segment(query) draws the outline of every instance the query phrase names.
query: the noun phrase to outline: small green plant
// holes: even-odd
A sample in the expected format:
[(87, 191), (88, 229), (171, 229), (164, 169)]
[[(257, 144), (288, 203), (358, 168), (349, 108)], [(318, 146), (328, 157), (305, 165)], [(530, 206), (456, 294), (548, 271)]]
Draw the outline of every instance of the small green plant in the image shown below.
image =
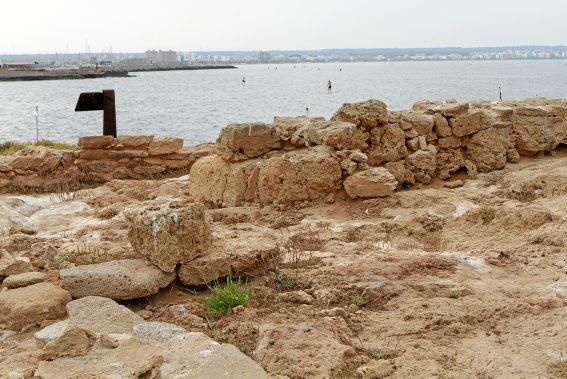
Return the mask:
[(250, 291), (244, 287), (240, 280), (234, 281), (229, 277), (226, 282), (226, 286), (222, 286), (218, 281), (213, 282), (213, 284), (208, 286), (212, 293), (211, 296), (206, 299), (204, 304), (207, 310), (212, 316), (217, 317), (226, 313), (231, 309), (237, 306), (246, 304), (250, 298)]
[(369, 303), (369, 299), (363, 296), (357, 296), (354, 302), (355, 304), (358, 308), (362, 308), (368, 305)]

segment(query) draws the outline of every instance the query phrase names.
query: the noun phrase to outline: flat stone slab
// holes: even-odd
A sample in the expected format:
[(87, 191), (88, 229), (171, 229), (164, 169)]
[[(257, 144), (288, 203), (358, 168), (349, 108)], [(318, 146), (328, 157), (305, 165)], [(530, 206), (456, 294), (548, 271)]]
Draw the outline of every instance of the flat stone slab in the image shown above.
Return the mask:
[(142, 318), (124, 306), (118, 304), (114, 301), (107, 298), (95, 296), (88, 296), (68, 303), (66, 308), (69, 316), (69, 322), (74, 325), (89, 331), (94, 334), (116, 334), (131, 333), (135, 325), (145, 322)]
[(48, 275), (44, 273), (38, 272), (29, 272), (25, 273), (12, 275), (4, 279), (3, 283), (7, 288), (12, 289), (24, 287), (43, 282), (48, 279)]
[(18, 330), (27, 325), (41, 322), (45, 320), (55, 320), (63, 318), (66, 316), (65, 306), (71, 299), (69, 292), (51, 283), (38, 283), (31, 286), (0, 292), (0, 329), (5, 328), (14, 330)]
[(125, 300), (143, 297), (155, 294), (175, 280), (175, 273), (166, 273), (155, 266), (142, 259), (129, 259), (82, 266), (61, 270), (59, 274), (64, 283), (64, 287), (69, 290), (74, 299), (89, 296), (99, 296), (119, 300)]

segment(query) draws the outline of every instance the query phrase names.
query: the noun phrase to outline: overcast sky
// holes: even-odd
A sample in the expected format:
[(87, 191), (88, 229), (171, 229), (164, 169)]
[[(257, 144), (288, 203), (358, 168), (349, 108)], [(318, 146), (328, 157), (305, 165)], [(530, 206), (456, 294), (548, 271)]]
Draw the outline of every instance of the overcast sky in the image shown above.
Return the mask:
[(567, 44), (567, 0), (303, 0), (92, 0), (35, 0), (31, 1), (3, 0), (0, 9), (0, 53), (73, 52), (86, 52), (86, 40), (92, 51), (107, 51), (112, 47), (113, 52), (141, 52), (150, 48), (186, 51), (205, 50), (313, 49), (336, 48), (483, 46), (534, 44), (554, 45)]

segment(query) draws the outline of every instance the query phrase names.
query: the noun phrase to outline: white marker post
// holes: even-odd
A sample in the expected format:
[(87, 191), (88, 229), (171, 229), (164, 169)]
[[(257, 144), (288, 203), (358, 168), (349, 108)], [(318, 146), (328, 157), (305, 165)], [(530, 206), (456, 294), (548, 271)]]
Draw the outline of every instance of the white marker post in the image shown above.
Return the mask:
[(39, 106), (36, 106), (35, 109), (36, 128), (36, 145), (38, 144), (39, 140)]

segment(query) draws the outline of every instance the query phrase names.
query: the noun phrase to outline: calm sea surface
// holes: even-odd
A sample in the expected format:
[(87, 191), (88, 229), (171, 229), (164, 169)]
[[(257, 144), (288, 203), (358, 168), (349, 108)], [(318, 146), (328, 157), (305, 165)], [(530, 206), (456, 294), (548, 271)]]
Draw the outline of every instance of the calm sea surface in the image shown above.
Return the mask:
[[(284, 65), (260, 65), (243, 66), (230, 70), (159, 72), (136, 73), (136, 77), (58, 81), (0, 83), (0, 140), (35, 140), (35, 123), (34, 108), (38, 104), (40, 112), (39, 118), (40, 138), (70, 142), (75, 142), (80, 135), (94, 135), (102, 133), (102, 112), (75, 113), (74, 109), (79, 93), (112, 89), (116, 90), (118, 134), (142, 134), (173, 135), (183, 137), (186, 145), (215, 140), (221, 128), (231, 122), (271, 121), (274, 115), (302, 115), (309, 106), (310, 115), (330, 117), (342, 103), (376, 98), (385, 101), (392, 110), (408, 109), (415, 102), (422, 99), (443, 99), (454, 98), (461, 101), (480, 99), (496, 99), (500, 85), (505, 99), (519, 99), (536, 96), (567, 98), (567, 67), (565, 61), (552, 60), (548, 61), (448, 62), (416, 62)], [(329, 95), (325, 87), (328, 80), (333, 82), (333, 93)], [(246, 77), (246, 86), (241, 85), (242, 77)]]

